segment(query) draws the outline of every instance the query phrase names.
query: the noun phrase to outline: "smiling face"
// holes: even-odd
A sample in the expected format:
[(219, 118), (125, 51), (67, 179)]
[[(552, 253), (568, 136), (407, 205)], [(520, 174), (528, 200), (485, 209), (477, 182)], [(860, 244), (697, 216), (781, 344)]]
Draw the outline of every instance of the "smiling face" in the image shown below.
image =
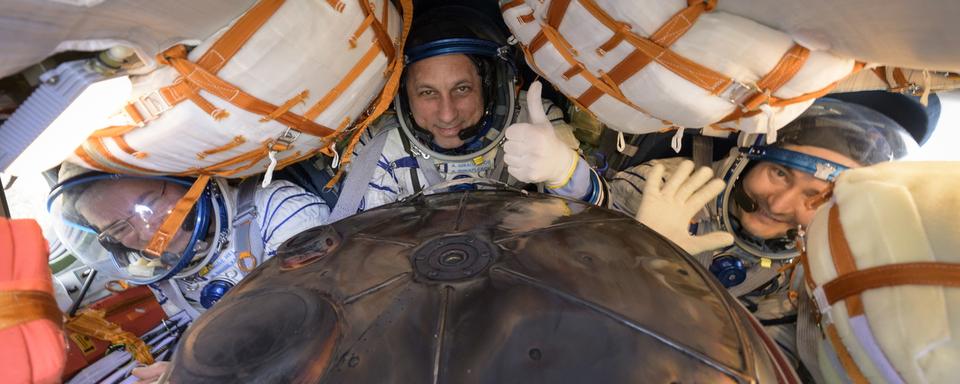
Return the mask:
[(452, 54), (432, 57), (415, 62), (407, 68), (406, 92), (413, 118), (418, 125), (433, 134), (435, 144), (442, 148), (451, 149), (463, 145), (463, 141), (459, 136), (459, 132), (476, 124), (482, 116), (483, 110), (482, 85), (479, 73), (475, 65), (465, 54)]
[[(743, 182), (744, 191), (757, 205), (755, 212), (746, 212), (738, 206), (734, 206), (733, 213), (749, 233), (761, 239), (770, 239), (785, 235), (787, 231), (800, 225), (809, 226), (817, 207), (808, 207), (807, 201), (821, 194), (829, 188), (830, 183), (817, 178), (810, 174), (771, 162), (761, 161), (745, 175)], [(817, 147), (807, 146), (790, 146), (784, 148), (835, 162), (852, 168), (860, 166), (851, 159), (832, 151)]]

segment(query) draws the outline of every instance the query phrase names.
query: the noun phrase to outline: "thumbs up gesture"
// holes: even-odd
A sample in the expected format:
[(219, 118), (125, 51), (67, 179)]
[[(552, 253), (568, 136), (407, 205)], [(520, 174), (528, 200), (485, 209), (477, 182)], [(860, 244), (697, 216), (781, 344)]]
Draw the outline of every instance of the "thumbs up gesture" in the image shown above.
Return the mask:
[(506, 142), (503, 147), (504, 153), (504, 158), (509, 174), (521, 182), (536, 183), (545, 182), (548, 188), (558, 188), (564, 186), (571, 178), (576, 166), (579, 156), (558, 138), (555, 134), (554, 128), (544, 112), (541, 97), (542, 86), (540, 82), (533, 82), (527, 92), (527, 109), (530, 119), (530, 123), (517, 123), (507, 127), (505, 134)]

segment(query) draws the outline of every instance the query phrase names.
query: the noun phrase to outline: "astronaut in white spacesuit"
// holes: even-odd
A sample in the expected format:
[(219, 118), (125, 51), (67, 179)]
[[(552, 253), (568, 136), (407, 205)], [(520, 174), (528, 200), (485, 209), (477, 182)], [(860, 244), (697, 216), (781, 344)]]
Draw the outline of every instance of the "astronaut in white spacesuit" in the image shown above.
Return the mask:
[(406, 67), (394, 105), (395, 112), (384, 115), (361, 137), (331, 221), (402, 198), (442, 182), (465, 178), (483, 178), (514, 182), (543, 183), (547, 192), (601, 204), (604, 197), (604, 182), (577, 153), (578, 143), (559, 108), (549, 102), (540, 100), (540, 84), (535, 81), (527, 95), (523, 92), (516, 98), (517, 77), (510, 46), (501, 32), (481, 14), (469, 8), (456, 6), (442, 6), (420, 15), (414, 20), (405, 54)]
[(289, 237), (319, 224), (331, 211), (322, 199), (287, 181), (277, 180), (264, 189), (253, 179), (236, 187), (229, 186), (226, 180), (214, 178), (207, 186), (160, 256), (152, 256), (145, 248), (160, 225), (190, 188), (194, 180), (176, 177), (118, 175), (83, 170), (70, 164), (65, 164), (71, 171), (61, 173), (66, 178), (52, 190), (48, 202), (59, 238), (87, 264), (116, 279), (152, 287), (169, 315), (185, 310), (193, 319), (211, 306), (250, 271), (274, 255), (277, 247)]
[[(182, 312), (194, 320), (258, 265), (275, 255), (276, 248), (287, 239), (304, 230), (320, 224), (321, 219), (329, 215), (330, 209), (322, 199), (287, 181), (278, 180), (263, 189), (255, 178), (236, 187), (228, 185), (226, 180), (214, 178), (205, 188), (194, 206), (159, 257), (153, 256), (144, 250), (156, 230), (190, 188), (194, 180), (164, 176), (130, 176), (89, 171), (70, 164), (63, 164), (60, 182), (51, 192), (48, 202), (58, 236), (70, 250), (87, 264), (114, 279), (151, 287), (169, 317)], [(162, 362), (148, 368), (148, 378), (162, 371), (167, 365)]]
[[(753, 146), (733, 149), (730, 156), (692, 173), (694, 164), (685, 158), (670, 158), (650, 161), (618, 173), (610, 184), (611, 205), (616, 209), (632, 215), (672, 240), (693, 255), (736, 297), (757, 317), (776, 341), (795, 358), (796, 297), (791, 297), (798, 287), (791, 285), (790, 277), (798, 254), (796, 239), (810, 223), (818, 206), (829, 198), (833, 181), (843, 170), (901, 158), (918, 145), (906, 130), (889, 117), (858, 104), (825, 98), (819, 100), (797, 119), (778, 131), (778, 140), (769, 146), (761, 136)], [(712, 191), (694, 193), (688, 185), (701, 186)], [(715, 174), (722, 178), (706, 183)], [(794, 276), (794, 285), (803, 281)]]

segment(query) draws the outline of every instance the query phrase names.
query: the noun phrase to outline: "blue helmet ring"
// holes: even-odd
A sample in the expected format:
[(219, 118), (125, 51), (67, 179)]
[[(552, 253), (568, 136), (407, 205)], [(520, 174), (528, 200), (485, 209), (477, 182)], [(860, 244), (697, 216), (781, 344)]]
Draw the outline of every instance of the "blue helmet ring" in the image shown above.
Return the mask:
[[(128, 281), (133, 284), (144, 285), (170, 278), (197, 265), (203, 257), (197, 258), (197, 254), (205, 254), (208, 244), (203, 242), (207, 237), (214, 211), (213, 202), (214, 184), (209, 185), (195, 204), (187, 218), (178, 230), (189, 235), (184, 245), (164, 251), (159, 257), (148, 256), (142, 249), (133, 248), (117, 237), (109, 235), (110, 226), (125, 222), (138, 238), (150, 238), (153, 234), (141, 234), (142, 229), (150, 226), (137, 225), (137, 230), (130, 222), (131, 218), (144, 219), (140, 215), (150, 214), (149, 221), (155, 223), (166, 217), (169, 207), (150, 206), (159, 202), (170, 184), (181, 186), (185, 193), (192, 185), (194, 181), (166, 176), (145, 176), (123, 175), (90, 172), (64, 181), (53, 188), (47, 199), (47, 208), (53, 217), (54, 228), (63, 243), (86, 264), (109, 276)], [(146, 188), (147, 198), (139, 197), (133, 207), (110, 207), (115, 210), (128, 210), (133, 213), (128, 218), (116, 221), (105, 228), (99, 229), (88, 221), (77, 208), (88, 188), (96, 184), (129, 182), (129, 180), (142, 180), (148, 183), (162, 183), (160, 197), (152, 198), (154, 190)], [(168, 206), (178, 201), (181, 197), (175, 194), (162, 201)], [(110, 193), (125, 186), (120, 184), (113, 186), (105, 186)], [(108, 200), (102, 204), (111, 204)]]
[(829, 182), (833, 182), (840, 173), (848, 168), (848, 167), (838, 163), (818, 157), (787, 149), (779, 147), (765, 146), (753, 146), (742, 150), (750, 160), (768, 161), (810, 174), (819, 179)]

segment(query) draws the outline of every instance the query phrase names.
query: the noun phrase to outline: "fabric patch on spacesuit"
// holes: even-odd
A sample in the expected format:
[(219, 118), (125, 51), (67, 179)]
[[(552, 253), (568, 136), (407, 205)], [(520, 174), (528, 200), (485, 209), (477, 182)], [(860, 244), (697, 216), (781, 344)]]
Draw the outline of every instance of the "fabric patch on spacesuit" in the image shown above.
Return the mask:
[(451, 179), (450, 175), (461, 175), (466, 174), (472, 177), (483, 176), (493, 168), (493, 162), (492, 158), (484, 158), (480, 164), (476, 164), (473, 160), (469, 160), (461, 162), (446, 162), (439, 164), (439, 171), (447, 176), (447, 180)]

